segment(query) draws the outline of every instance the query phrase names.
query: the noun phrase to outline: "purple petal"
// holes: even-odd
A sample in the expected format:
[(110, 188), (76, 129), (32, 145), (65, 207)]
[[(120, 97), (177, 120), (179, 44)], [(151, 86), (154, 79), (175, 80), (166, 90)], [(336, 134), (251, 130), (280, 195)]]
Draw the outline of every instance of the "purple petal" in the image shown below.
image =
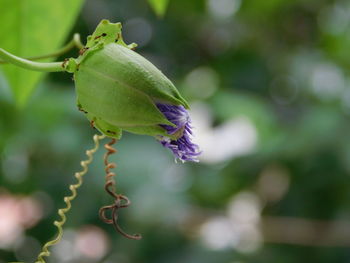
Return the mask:
[(191, 143), (192, 128), (190, 124), (190, 118), (188, 113), (186, 109), (182, 106), (163, 104), (158, 103), (157, 106), (158, 108), (164, 115), (169, 121), (176, 125), (175, 127), (168, 125), (159, 125), (166, 130), (169, 135), (172, 135), (181, 130), (182, 134), (176, 141), (165, 136), (160, 136), (159, 142), (165, 147), (170, 149), (177, 158), (183, 161), (191, 161), (198, 162), (197, 156), (201, 153), (197, 144)]

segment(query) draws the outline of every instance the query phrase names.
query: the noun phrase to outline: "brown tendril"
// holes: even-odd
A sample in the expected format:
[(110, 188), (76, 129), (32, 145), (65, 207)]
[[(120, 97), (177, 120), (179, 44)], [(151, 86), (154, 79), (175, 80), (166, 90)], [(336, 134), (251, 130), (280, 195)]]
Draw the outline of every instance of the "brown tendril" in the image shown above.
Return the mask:
[[(116, 139), (112, 139), (109, 143), (105, 144), (104, 146), (107, 151), (104, 156), (104, 160), (106, 177), (105, 190), (108, 194), (114, 198), (114, 204), (110, 205), (100, 208), (99, 213), (101, 220), (107, 224), (113, 224), (114, 228), (122, 235), (127, 238), (137, 240), (139, 240), (143, 237), (139, 234), (131, 235), (124, 232), (121, 228), (118, 223), (118, 213), (120, 208), (127, 208), (131, 203), (129, 199), (126, 196), (116, 193), (116, 186), (115, 188), (116, 183), (114, 177), (117, 175), (109, 170), (116, 167), (116, 163), (109, 163), (108, 159), (110, 155), (115, 153), (116, 149), (112, 145), (116, 144)], [(106, 215), (106, 211), (110, 211), (112, 217), (108, 218)]]

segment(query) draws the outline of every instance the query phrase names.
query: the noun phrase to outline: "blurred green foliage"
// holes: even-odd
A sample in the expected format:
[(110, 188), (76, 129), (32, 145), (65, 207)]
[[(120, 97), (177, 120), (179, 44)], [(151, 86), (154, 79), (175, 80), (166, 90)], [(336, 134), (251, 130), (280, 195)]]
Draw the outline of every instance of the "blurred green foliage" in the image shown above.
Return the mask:
[(165, 13), (168, 5), (169, 4), (169, 0), (149, 0), (149, 3), (153, 9), (156, 14), (161, 17), (164, 16)]
[[(198, 164), (175, 164), (170, 153), (152, 138), (127, 134), (117, 143), (118, 153), (112, 159), (117, 162), (118, 190), (132, 199), (132, 205), (120, 214), (121, 225), (130, 233), (141, 232), (144, 238), (138, 242), (125, 239), (115, 232), (110, 225), (102, 225), (97, 216), (98, 208), (110, 202), (103, 189), (104, 177), (100, 151), (69, 215), (66, 241), (60, 248), (63, 253), (55, 253), (52, 262), (81, 262), (84, 258), (67, 256), (78, 252), (73, 240), (83, 225), (91, 224), (100, 227), (109, 239), (109, 247), (102, 259), (85, 258), (85, 262), (168, 262), (234, 263), (301, 262), (348, 262), (350, 258), (349, 248), (350, 190), (350, 140), (347, 136), (349, 130), (350, 98), (349, 81), (350, 3), (345, 0), (273, 0), (268, 1), (210, 0), (172, 0), (164, 17), (160, 19), (154, 14), (146, 1), (87, 0), (72, 32), (79, 32), (86, 37), (102, 18), (123, 22), (126, 43), (135, 42), (139, 44), (137, 51), (152, 61), (173, 81), (192, 105), (192, 115), (203, 150), (203, 161)], [(19, 260), (29, 262), (34, 259), (41, 243), (49, 239), (56, 232), (52, 223), (57, 217), (54, 211), (63, 205), (62, 198), (66, 193), (86, 149), (91, 146), (93, 132), (85, 118), (76, 108), (73, 84), (68, 74), (56, 73), (48, 76), (40, 85), (26, 108), (20, 111), (15, 108), (6, 89), (4, 78), (0, 79), (1, 90), (0, 103), (0, 184), (3, 191), (18, 195), (30, 195), (40, 201), (44, 209), (43, 217), (36, 225), (26, 230), (25, 234), (29, 241), (24, 245), (18, 241), (11, 246), (0, 250), (0, 262)]]
[[(0, 22), (3, 26), (0, 29), (0, 34), (3, 36), (0, 41), (0, 47), (20, 57), (29, 57), (47, 54), (56, 50), (61, 46), (77, 16), (81, 9), (83, 1), (81, 0), (72, 1), (66, 0), (54, 1), (54, 2), (22, 0), (18, 1), (6, 0), (0, 0), (1, 15)], [(34, 72), (17, 68), (12, 66), (3, 65), (1, 67), (11, 89), (18, 106), (23, 107), (39, 81), (43, 73)]]

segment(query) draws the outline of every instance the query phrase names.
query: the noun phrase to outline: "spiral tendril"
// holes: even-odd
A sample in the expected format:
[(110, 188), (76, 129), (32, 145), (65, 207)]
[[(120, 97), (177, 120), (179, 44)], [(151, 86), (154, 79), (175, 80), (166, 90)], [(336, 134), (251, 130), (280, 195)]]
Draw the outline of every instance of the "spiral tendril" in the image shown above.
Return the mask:
[[(143, 237), (139, 234), (132, 235), (125, 233), (121, 228), (118, 223), (118, 213), (120, 208), (127, 208), (131, 203), (129, 199), (125, 196), (120, 194), (116, 194), (116, 183), (114, 177), (117, 175), (109, 170), (115, 168), (116, 168), (116, 164), (108, 161), (110, 155), (116, 153), (116, 149), (112, 147), (116, 143), (116, 139), (112, 139), (109, 143), (105, 144), (104, 146), (107, 151), (104, 156), (104, 160), (106, 177), (105, 189), (108, 194), (114, 198), (114, 204), (102, 207), (99, 211), (99, 214), (102, 221), (108, 224), (113, 224), (114, 228), (122, 235), (127, 238), (137, 240), (139, 240)], [(105, 213), (109, 210), (111, 211), (111, 218), (108, 218)]]
[(76, 198), (77, 194), (77, 189), (82, 185), (83, 181), (83, 177), (88, 171), (88, 165), (92, 162), (93, 158), (93, 154), (98, 150), (99, 146), (99, 141), (106, 137), (103, 135), (94, 135), (93, 140), (95, 144), (94, 148), (86, 151), (88, 158), (80, 163), (83, 169), (79, 172), (76, 172), (74, 176), (77, 180), (77, 183), (69, 186), (70, 191), (72, 195), (64, 197), (64, 201), (67, 206), (58, 210), (58, 213), (61, 218), (61, 221), (55, 221), (54, 224), (58, 229), (57, 236), (53, 240), (49, 241), (43, 246), (42, 250), (38, 256), (36, 263), (45, 263), (44, 257), (49, 257), (50, 253), (48, 250), (49, 247), (54, 245), (58, 243), (61, 239), (63, 235), (63, 226), (66, 221), (66, 214), (71, 208), (71, 202)]

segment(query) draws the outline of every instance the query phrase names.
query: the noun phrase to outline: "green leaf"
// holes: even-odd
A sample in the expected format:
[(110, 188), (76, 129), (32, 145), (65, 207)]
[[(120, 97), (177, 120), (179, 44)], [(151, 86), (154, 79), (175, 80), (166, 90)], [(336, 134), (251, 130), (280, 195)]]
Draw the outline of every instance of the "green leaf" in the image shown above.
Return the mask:
[[(1, 26), (0, 29), (0, 47), (18, 56), (23, 57), (37, 56), (53, 52), (59, 48), (64, 42), (80, 10), (83, 0), (58, 0), (52, 1), (34, 0), (0, 0), (0, 8), (1, 12), (0, 21)], [(40, 80), (45, 74), (22, 69), (12, 65), (2, 65), (0, 68), (3, 72), (13, 92), (16, 102), (18, 106), (23, 106), (31, 95)]]
[(160, 17), (164, 16), (167, 7), (169, 3), (169, 0), (148, 0), (155, 13)]

